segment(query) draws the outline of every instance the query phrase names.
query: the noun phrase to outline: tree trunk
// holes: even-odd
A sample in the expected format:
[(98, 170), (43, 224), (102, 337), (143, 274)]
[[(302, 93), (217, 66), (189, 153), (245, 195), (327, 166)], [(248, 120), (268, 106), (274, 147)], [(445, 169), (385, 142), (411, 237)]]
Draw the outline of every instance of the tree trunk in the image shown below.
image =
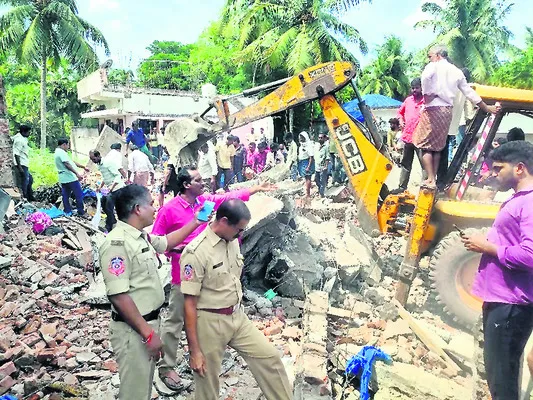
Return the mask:
[(47, 143), (47, 126), (46, 115), (47, 111), (46, 106), (46, 79), (47, 73), (46, 56), (42, 56), (41, 75), (41, 133), (40, 148), (45, 150)]
[(0, 187), (13, 187), (14, 183), (12, 171), (13, 160), (12, 147), (12, 143), (9, 132), (9, 128), (7, 119), (7, 115), (4, 99), (4, 93), (2, 80), (2, 76), (0, 76)]

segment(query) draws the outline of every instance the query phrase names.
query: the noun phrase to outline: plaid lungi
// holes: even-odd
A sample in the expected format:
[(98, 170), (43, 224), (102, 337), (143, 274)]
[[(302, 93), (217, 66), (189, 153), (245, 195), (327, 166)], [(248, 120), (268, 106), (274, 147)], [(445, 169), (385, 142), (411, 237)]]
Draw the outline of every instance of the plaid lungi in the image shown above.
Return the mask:
[(452, 118), (452, 113), (453, 107), (441, 106), (424, 108), (421, 113), (419, 122), (413, 133), (413, 143), (417, 148), (428, 151), (439, 152), (445, 147), (448, 133)]
[(147, 186), (150, 175), (150, 173), (148, 172), (135, 172), (134, 176), (133, 183), (136, 184), (143, 186)]

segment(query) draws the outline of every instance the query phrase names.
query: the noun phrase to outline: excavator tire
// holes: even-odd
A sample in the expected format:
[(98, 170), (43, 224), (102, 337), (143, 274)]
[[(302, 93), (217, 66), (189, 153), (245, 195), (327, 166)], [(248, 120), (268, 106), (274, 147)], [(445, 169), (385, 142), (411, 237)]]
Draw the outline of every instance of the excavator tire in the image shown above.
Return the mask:
[[(478, 267), (481, 256), (480, 254), (467, 251), (461, 241), (459, 232), (451, 232), (441, 240), (435, 249), (430, 261), (430, 277), (437, 301), (443, 306), (445, 312), (458, 324), (468, 329), (475, 325), (481, 312), (482, 300), (470, 292)], [(470, 233), (475, 230), (467, 229), (464, 233)], [(488, 228), (484, 228), (482, 232), (487, 232)]]

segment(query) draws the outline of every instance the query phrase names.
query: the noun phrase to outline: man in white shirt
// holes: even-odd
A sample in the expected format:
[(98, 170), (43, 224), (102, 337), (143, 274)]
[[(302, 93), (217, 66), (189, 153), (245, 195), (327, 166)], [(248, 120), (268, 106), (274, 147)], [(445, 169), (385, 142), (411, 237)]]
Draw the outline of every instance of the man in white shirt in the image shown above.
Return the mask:
[(422, 87), (425, 103), (419, 122), (413, 134), (413, 144), (422, 151), (422, 164), (428, 175), (428, 179), (422, 183), (433, 188), (436, 184), (436, 174), (440, 159), (440, 153), (445, 147), (449, 128), (451, 123), (453, 104), (459, 90), (471, 101), (476, 104), (484, 111), (488, 113), (497, 113), (499, 109), (495, 106), (489, 106), (483, 102), (480, 96), (469, 86), (463, 73), (455, 66), (448, 61), (448, 52), (444, 46), (435, 46), (428, 52), (429, 63), (425, 68), (422, 74)]
[(311, 182), (311, 178), (315, 171), (314, 159), (315, 149), (315, 145), (310, 139), (309, 135), (306, 131), (302, 131), (299, 136), (300, 146), (298, 150), (298, 167), (299, 175), (305, 178), (305, 182), (306, 198), (310, 200)]
[[(106, 228), (109, 233), (112, 230), (117, 221), (115, 215), (113, 192), (125, 186), (124, 180), (127, 178), (126, 173), (122, 166), (122, 159), (115, 156), (117, 152), (122, 157), (120, 153), (121, 144), (118, 143), (111, 146), (111, 150), (106, 156), (102, 158), (100, 153), (96, 150), (92, 150), (88, 153), (91, 160), (98, 168), (102, 176), (102, 182), (96, 191), (101, 192), (105, 185), (109, 191), (109, 194), (102, 199), (103, 201), (102, 207), (106, 215)], [(117, 150), (117, 144), (119, 146)]]
[(154, 184), (154, 168), (148, 156), (143, 152), (136, 146), (132, 146), (133, 150), (131, 154), (128, 158), (128, 180), (131, 180), (131, 175), (133, 175), (133, 183), (143, 186), (147, 186), (149, 177), (152, 185)]
[(17, 186), (20, 190), (23, 197), (30, 201), (34, 201), (32, 186), (33, 178), (29, 171), (29, 153), (28, 138), (30, 135), (31, 128), (26, 125), (21, 125), (19, 128), (19, 133), (13, 136), (13, 161), (15, 180)]
[(198, 163), (198, 170), (203, 180), (206, 187), (209, 191), (209, 193), (214, 193), (216, 189), (216, 177), (218, 173), (218, 168), (217, 163), (216, 154), (213, 147), (208, 143), (206, 143), (200, 147)]

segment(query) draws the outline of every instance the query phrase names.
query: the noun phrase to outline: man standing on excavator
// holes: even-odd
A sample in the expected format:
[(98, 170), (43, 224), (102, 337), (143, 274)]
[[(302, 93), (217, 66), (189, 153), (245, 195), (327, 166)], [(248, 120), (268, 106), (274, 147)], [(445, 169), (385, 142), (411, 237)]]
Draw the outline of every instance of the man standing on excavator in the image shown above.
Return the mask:
[(429, 50), (428, 57), (430, 62), (425, 68), (422, 74), (422, 90), (425, 103), (421, 113), (420, 120), (413, 134), (413, 144), (422, 151), (422, 160), (423, 166), (429, 176), (423, 183), (433, 188), (436, 184), (436, 174), (440, 159), (440, 153), (446, 145), (449, 128), (451, 123), (454, 98), (459, 90), (482, 110), (488, 113), (498, 113), (498, 106), (488, 106), (474, 90), (469, 86), (463, 73), (454, 65), (448, 61), (448, 52), (444, 46), (437, 45)]
[(516, 141), (503, 144), (491, 152), (492, 166), (492, 174), (500, 190), (505, 191), (512, 189), (516, 192), (510, 199), (503, 203), (488, 234), (462, 234), (462, 240), (468, 250), (482, 254), (478, 272), (473, 288), (473, 293), (483, 299), (484, 360), (488, 384), (493, 400), (519, 400), (519, 384), (520, 362), (527, 341), (533, 330), (533, 209), (531, 205), (533, 201), (533, 144), (523, 141)]

